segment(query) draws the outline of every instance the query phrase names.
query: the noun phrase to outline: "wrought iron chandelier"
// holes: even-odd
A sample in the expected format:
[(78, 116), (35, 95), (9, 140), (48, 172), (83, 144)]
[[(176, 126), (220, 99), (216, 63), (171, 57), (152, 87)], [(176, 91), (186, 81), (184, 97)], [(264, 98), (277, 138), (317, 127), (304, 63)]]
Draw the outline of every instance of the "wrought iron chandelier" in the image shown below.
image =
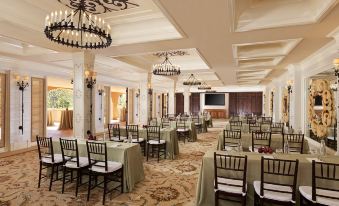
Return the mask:
[(198, 80), (198, 78), (197, 80), (193, 74), (190, 74), (189, 78), (183, 82), (183, 85), (190, 86), (196, 86), (201, 85), (201, 81)]
[(77, 48), (90, 49), (98, 49), (105, 48), (111, 45), (112, 41), (110, 33), (111, 31), (110, 25), (106, 23), (103, 19), (91, 14), (96, 13), (96, 9), (92, 10), (89, 8), (92, 2), (86, 2), (89, 0), (80, 0), (78, 1), (70, 0), (70, 7), (74, 10), (68, 11), (69, 10), (51, 12), (51, 14), (47, 15), (45, 21), (45, 27), (44, 31), (47, 38), (56, 43), (68, 46)]
[(153, 67), (153, 74), (156, 75), (169, 76), (173, 76), (180, 75), (181, 71), (180, 70), (180, 66), (171, 63), (168, 56), (183, 56), (187, 54), (185, 51), (170, 51), (168, 52), (161, 52), (154, 54), (155, 56), (159, 57), (163, 57), (165, 58), (163, 62), (160, 64), (154, 64)]
[(205, 82), (203, 82), (199, 87), (198, 85), (198, 90), (211, 90), (211, 86), (209, 85)]

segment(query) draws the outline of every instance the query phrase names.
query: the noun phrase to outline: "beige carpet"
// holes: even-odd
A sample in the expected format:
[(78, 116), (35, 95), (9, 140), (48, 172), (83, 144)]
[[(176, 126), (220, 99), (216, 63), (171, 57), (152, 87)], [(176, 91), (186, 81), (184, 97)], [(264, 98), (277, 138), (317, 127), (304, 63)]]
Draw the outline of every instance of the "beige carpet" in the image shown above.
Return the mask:
[[(217, 135), (223, 128), (225, 121), (214, 121), (214, 128), (210, 128), (208, 133), (199, 134), (197, 142), (180, 143), (180, 154), (176, 160), (163, 160), (157, 163), (156, 159), (152, 159), (148, 162), (144, 161), (145, 180), (137, 184), (135, 189), (130, 193), (118, 194), (113, 194), (112, 198), (107, 197), (106, 201), (106, 205), (146, 205), (144, 206), (157, 205), (169, 206), (178, 205), (194, 205), (197, 180), (201, 164), (202, 157), (207, 150), (216, 149), (217, 141)], [(89, 202), (86, 201), (87, 193), (87, 187), (83, 185), (77, 198), (74, 196), (74, 184), (67, 184), (65, 193), (61, 195), (61, 182), (54, 182), (52, 191), (48, 191), (48, 183), (46, 179), (39, 190), (37, 187), (38, 178), (38, 156), (37, 152), (29, 152), (22, 154), (0, 159), (0, 206), (9, 205), (44, 205), (48, 206), (59, 205), (102, 205), (102, 190), (97, 188), (91, 192), (91, 197)]]

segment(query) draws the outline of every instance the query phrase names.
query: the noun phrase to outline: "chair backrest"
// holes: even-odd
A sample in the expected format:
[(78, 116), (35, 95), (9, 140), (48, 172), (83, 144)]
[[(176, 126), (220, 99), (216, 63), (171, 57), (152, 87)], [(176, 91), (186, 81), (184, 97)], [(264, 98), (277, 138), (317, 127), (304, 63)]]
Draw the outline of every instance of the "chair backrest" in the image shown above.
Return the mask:
[(248, 124), (249, 126), (249, 132), (257, 131), (261, 131), (261, 123), (260, 123), (255, 120), (251, 120), (251, 122), (250, 120)]
[(153, 118), (149, 120), (148, 125), (151, 126), (158, 126), (158, 122), (157, 118)]
[(103, 162), (104, 164), (105, 165), (97, 164), (96, 165), (96, 166), (105, 168), (105, 171), (108, 171), (107, 152), (107, 147), (106, 142), (102, 142), (86, 141), (87, 150), (88, 158), (88, 162), (90, 163), (90, 167), (93, 164), (100, 162)]
[(274, 134), (283, 134), (284, 132), (283, 133), (284, 129), (284, 123), (278, 122), (272, 122), (271, 125), (271, 133)]
[(155, 140), (159, 142), (160, 144), (160, 126), (148, 126), (147, 129), (147, 140)]
[(339, 186), (339, 164), (330, 163), (322, 162), (316, 162), (314, 159), (312, 162), (312, 200), (315, 201), (317, 200), (317, 197), (320, 197), (332, 199), (339, 201), (339, 197), (337, 196), (333, 196), (327, 195), (324, 193), (319, 194), (317, 191), (319, 189), (327, 190), (339, 193), (338, 184)]
[(267, 124), (271, 124), (272, 122), (272, 117), (261, 117), (261, 123)]
[(232, 115), (234, 116), (231, 116), (230, 120), (233, 121), (240, 121), (240, 117), (236, 115)]
[(241, 131), (242, 127), (242, 121), (231, 121), (229, 122), (230, 126), (230, 130), (235, 131)]
[[(247, 156), (240, 156), (230, 155), (218, 154), (214, 151), (214, 178), (215, 182), (214, 187), (217, 190), (219, 185), (223, 185), (235, 187), (241, 187), (244, 194), (246, 193), (246, 184), (247, 162)], [(239, 180), (243, 181), (243, 185), (238, 185), (230, 183), (227, 182), (229, 181), (221, 181), (222, 178), (225, 178), (235, 180)], [(224, 175), (226, 174), (233, 174), (231, 175)]]
[(179, 129), (177, 128), (182, 129), (187, 129), (187, 122), (182, 120), (178, 120), (177, 122), (176, 120), (176, 128)]
[(304, 136), (304, 134), (283, 134), (283, 137), (282, 148), (285, 149), (284, 146), (285, 142), (288, 141), (289, 145), (289, 147), (290, 151), (297, 152), (301, 154), (303, 154)]
[(199, 115), (195, 116), (192, 116), (192, 121), (195, 123), (200, 123), (200, 119)]
[(126, 128), (127, 139), (131, 134), (132, 138), (133, 139), (137, 139), (138, 142), (139, 140), (139, 132), (138, 125), (127, 125)]
[(175, 114), (168, 114), (167, 116), (169, 120), (175, 120), (176, 116)]
[[(296, 188), (298, 169), (299, 161), (298, 159), (294, 160), (274, 159), (261, 157), (261, 179), (260, 196), (264, 196), (266, 190), (267, 191), (285, 193), (292, 194), (292, 200), (295, 201), (296, 197)], [(283, 189), (279, 190), (279, 187), (271, 188), (265, 184), (271, 184), (291, 187), (292, 191), (287, 191)], [(284, 181), (278, 181), (283, 180)]]
[(112, 140), (113, 137), (118, 137), (119, 141), (120, 139), (120, 125), (118, 124), (108, 124), (109, 139)]
[(225, 148), (227, 146), (234, 145), (236, 142), (237, 144), (240, 139), (241, 141), (241, 131), (225, 130), (223, 132), (224, 143), (223, 148)]
[(264, 146), (270, 147), (271, 143), (271, 132), (254, 131), (252, 133), (252, 150), (253, 152), (255, 147), (256, 148)]
[(54, 152), (53, 148), (52, 139), (51, 137), (42, 137), (37, 135), (36, 138), (38, 149), (39, 155), (39, 159), (41, 162), (42, 158), (51, 158), (52, 162), (54, 162)]
[(162, 118), (161, 121), (161, 126), (162, 128), (166, 128), (171, 126), (170, 123), (169, 119), (167, 118)]
[(67, 161), (77, 162), (77, 167), (80, 167), (79, 160), (79, 155), (78, 148), (77, 139), (64, 139), (60, 138), (60, 144), (63, 160), (65, 162), (66, 162), (66, 158), (64, 157), (68, 157), (71, 159)]

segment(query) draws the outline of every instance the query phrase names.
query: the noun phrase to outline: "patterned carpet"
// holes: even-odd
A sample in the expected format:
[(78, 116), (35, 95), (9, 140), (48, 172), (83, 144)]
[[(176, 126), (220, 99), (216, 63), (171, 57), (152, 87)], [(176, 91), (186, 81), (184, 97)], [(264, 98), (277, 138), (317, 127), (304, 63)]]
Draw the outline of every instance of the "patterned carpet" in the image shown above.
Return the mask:
[[(144, 161), (145, 180), (137, 184), (135, 189), (130, 193), (118, 194), (113, 194), (111, 200), (106, 198), (106, 205), (143, 205), (147, 206), (154, 205), (168, 206), (179, 205), (194, 205), (197, 180), (199, 173), (202, 157), (207, 150), (215, 149), (217, 144), (217, 135), (222, 129), (224, 122), (214, 122), (214, 128), (210, 128), (208, 133), (198, 134), (198, 142), (180, 143), (180, 154), (176, 160), (163, 160), (157, 163), (155, 158), (148, 162)], [(18, 155), (0, 159), (0, 206), (15, 205), (44, 205), (48, 206), (57, 205), (102, 205), (102, 190), (98, 188), (91, 191), (91, 197), (89, 202), (86, 201), (87, 193), (87, 186), (82, 186), (77, 199), (74, 194), (74, 188), (75, 184), (67, 184), (65, 193), (61, 195), (61, 182), (57, 181), (53, 185), (52, 191), (48, 191), (48, 183), (46, 179), (39, 190), (37, 187), (38, 178), (38, 156), (37, 152), (29, 152)]]

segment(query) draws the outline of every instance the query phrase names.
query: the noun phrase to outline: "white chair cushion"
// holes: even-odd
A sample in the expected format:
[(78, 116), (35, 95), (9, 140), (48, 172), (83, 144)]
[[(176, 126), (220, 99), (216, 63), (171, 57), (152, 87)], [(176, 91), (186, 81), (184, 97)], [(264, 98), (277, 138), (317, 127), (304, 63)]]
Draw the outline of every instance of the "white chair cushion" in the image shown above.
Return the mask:
[(157, 140), (149, 140), (148, 143), (151, 144), (163, 144), (167, 141), (163, 140), (160, 140), (160, 142)]
[(134, 143), (143, 142), (145, 140), (142, 138), (138, 138), (140, 139), (132, 139), (133, 144)]
[(218, 177), (218, 182), (221, 183), (225, 183), (235, 185), (239, 185), (239, 187), (235, 186), (228, 185), (218, 184), (218, 189), (216, 190), (227, 192), (227, 193), (242, 194), (244, 196), (246, 195), (247, 189), (247, 182), (245, 186), (246, 188), (245, 193), (242, 192), (242, 188), (243, 182), (242, 180), (237, 180), (225, 178), (222, 178)]
[[(327, 198), (318, 196), (316, 202), (324, 205), (337, 206), (339, 206), (339, 201), (336, 199)], [(310, 186), (300, 186), (299, 188), (300, 194), (308, 200), (312, 202), (312, 187)], [(317, 194), (323, 195), (330, 196), (338, 198), (339, 196), (339, 192), (327, 190), (317, 189)]]
[(92, 166), (90, 169), (95, 172), (104, 173), (109, 173), (119, 170), (121, 167), (122, 169), (122, 163), (118, 162), (111, 161), (107, 161), (107, 171), (105, 171), (105, 163), (103, 162), (98, 162), (93, 165)]
[(224, 150), (225, 148), (225, 151), (230, 151), (234, 150), (238, 148), (238, 144), (227, 144), (229, 145), (225, 146)]
[(121, 135), (120, 139), (119, 141), (119, 137), (113, 137), (112, 140), (115, 141), (120, 142), (125, 140), (126, 138), (127, 137), (122, 137)]
[[(292, 194), (290, 193), (277, 192), (266, 190), (264, 190), (264, 198), (274, 200), (285, 202), (292, 202)], [(265, 184), (264, 187), (266, 189), (271, 189), (289, 192), (292, 192), (292, 188), (287, 186), (276, 185), (272, 184)], [(261, 181), (254, 181), (253, 185), (254, 185), (255, 192), (260, 196), (260, 187)]]
[(202, 123), (195, 123), (195, 125), (202, 125)]
[[(43, 163), (54, 164), (60, 163), (64, 160), (63, 159), (61, 154), (54, 154), (54, 162), (52, 162), (52, 160), (51, 155), (45, 156), (47, 157), (42, 157), (42, 161)], [(69, 157), (65, 157), (66, 160), (68, 160), (71, 158)]]
[(76, 163), (77, 159), (75, 158), (71, 159), (71, 160), (66, 162), (65, 167), (70, 168), (80, 168), (85, 167), (89, 165), (88, 158), (89, 157), (79, 157), (79, 167), (77, 167), (77, 161)]
[(175, 131), (180, 132), (186, 132), (190, 130), (186, 128), (185, 128), (179, 128)]

